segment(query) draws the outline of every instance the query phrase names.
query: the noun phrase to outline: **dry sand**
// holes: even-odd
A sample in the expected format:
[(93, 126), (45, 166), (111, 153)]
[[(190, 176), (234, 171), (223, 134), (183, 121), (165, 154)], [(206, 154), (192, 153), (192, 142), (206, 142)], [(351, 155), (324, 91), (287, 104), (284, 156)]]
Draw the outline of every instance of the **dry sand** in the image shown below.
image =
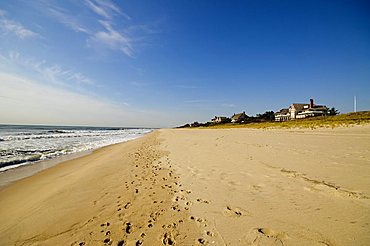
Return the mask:
[(152, 245), (163, 243), (171, 244), (175, 241), (179, 244), (188, 245), (193, 243), (201, 234), (195, 224), (187, 223), (189, 216), (188, 211), (180, 208), (173, 199), (175, 192), (179, 193), (180, 185), (177, 181), (178, 177), (168, 168), (168, 160), (165, 152), (158, 150), (157, 131), (140, 139), (103, 148), (81, 158), (65, 162), (24, 179), (16, 182), (0, 190), (0, 245), (138, 245), (142, 242)]
[(168, 245), (172, 244), (181, 245), (208, 244), (213, 245), (370, 245), (370, 126), (334, 129), (298, 130), (208, 129), (160, 130), (137, 140), (100, 149), (88, 156), (65, 162), (25, 179), (16, 182), (0, 190), (0, 245), (102, 245), (106, 244), (119, 245)]

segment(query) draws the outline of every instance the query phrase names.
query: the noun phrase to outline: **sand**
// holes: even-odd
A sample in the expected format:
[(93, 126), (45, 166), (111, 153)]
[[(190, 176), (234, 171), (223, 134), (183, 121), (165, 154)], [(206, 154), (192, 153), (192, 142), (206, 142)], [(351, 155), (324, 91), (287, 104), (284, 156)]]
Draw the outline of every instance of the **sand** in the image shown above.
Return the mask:
[(328, 129), (303, 130), (205, 129), (160, 130), (136, 140), (103, 148), (83, 157), (65, 162), (13, 183), (0, 190), (0, 245), (141, 245), (256, 245), (370, 245), (370, 125), (355, 127)]

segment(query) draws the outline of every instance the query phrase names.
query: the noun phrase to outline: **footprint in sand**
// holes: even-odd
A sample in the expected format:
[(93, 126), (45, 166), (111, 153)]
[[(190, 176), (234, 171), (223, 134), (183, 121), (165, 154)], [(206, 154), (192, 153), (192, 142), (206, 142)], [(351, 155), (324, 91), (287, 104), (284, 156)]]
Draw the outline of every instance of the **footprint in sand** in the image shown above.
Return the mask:
[(187, 206), (191, 206), (193, 203), (190, 201), (188, 201), (184, 204)]
[(199, 238), (198, 240), (197, 238), (196, 244), (198, 245), (202, 245), (207, 244), (207, 241), (205, 239), (201, 238)]
[(108, 226), (106, 227), (110, 226), (110, 223), (108, 222), (106, 223), (101, 224), (101, 227)]
[(244, 239), (243, 241), (247, 243), (249, 245), (285, 245), (286, 240), (290, 239), (289, 238), (288, 234), (284, 232), (280, 232), (267, 228), (253, 228), (247, 235)]
[(243, 209), (235, 207), (228, 206), (224, 209), (223, 213), (225, 216), (232, 217), (251, 216), (250, 212), (247, 211)]
[(174, 237), (173, 236), (171, 232), (166, 232), (163, 236), (163, 237), (162, 241), (163, 245), (174, 245), (175, 243)]
[(70, 245), (75, 245), (82, 246), (87, 244), (83, 241), (79, 241), (81, 242), (75, 242)]
[(125, 231), (128, 235), (129, 234), (132, 232), (132, 225), (129, 221), (128, 223), (127, 221)]
[(124, 207), (126, 209), (128, 209), (131, 205), (131, 203), (129, 202), (127, 202)]
[(209, 204), (209, 201), (208, 200), (204, 200), (204, 199), (199, 198), (195, 200), (199, 203), (202, 203)]
[(109, 238), (107, 238), (103, 240), (103, 243), (106, 245), (110, 245), (114, 242)]

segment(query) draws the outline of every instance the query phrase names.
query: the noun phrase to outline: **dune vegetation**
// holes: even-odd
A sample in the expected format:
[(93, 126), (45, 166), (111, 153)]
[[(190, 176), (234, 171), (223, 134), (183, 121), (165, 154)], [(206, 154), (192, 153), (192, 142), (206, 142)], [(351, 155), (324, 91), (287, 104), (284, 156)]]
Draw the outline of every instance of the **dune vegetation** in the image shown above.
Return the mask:
[(263, 128), (317, 128), (321, 127), (332, 128), (343, 126), (357, 125), (366, 124), (370, 123), (370, 111), (363, 111), (361, 112), (351, 113), (335, 115), (336, 116), (324, 116), (293, 120), (282, 122), (269, 121), (259, 122), (253, 122), (241, 124), (230, 123), (220, 124), (214, 124), (207, 126), (202, 126), (199, 128)]

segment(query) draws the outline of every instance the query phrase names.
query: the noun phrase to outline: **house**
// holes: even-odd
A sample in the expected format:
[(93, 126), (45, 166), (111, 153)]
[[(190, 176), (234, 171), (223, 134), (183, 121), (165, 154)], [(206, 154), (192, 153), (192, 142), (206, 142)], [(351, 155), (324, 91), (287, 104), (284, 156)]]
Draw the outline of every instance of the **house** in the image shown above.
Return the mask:
[(327, 106), (321, 105), (315, 105), (313, 99), (310, 99), (310, 103), (308, 104), (292, 104), (290, 107), (291, 119), (300, 119), (309, 117), (322, 116), (327, 114), (328, 110)]
[(290, 120), (290, 116), (291, 116), (288, 108), (284, 108), (282, 109), (278, 112), (275, 113), (275, 121), (286, 121)]
[(216, 124), (225, 123), (229, 122), (231, 120), (227, 117), (221, 116), (215, 116), (212, 120), (211, 118), (211, 122)]
[(307, 108), (308, 106), (308, 104), (296, 103), (294, 103), (290, 105), (288, 109), (289, 110), (290, 118), (291, 120), (296, 119), (297, 114), (303, 112), (304, 108)]
[(234, 123), (244, 123), (248, 118), (248, 116), (244, 113), (246, 112), (241, 112), (243, 113), (233, 114), (233, 116), (231, 116), (231, 122)]
[(296, 115), (296, 117), (297, 119), (310, 117), (323, 116), (328, 114), (328, 109), (326, 106), (322, 105), (313, 105), (311, 106), (306, 108), (301, 112)]
[(309, 117), (322, 116), (327, 114), (328, 109), (326, 106), (322, 105), (315, 105), (313, 99), (310, 99), (310, 103), (307, 104), (303, 103), (294, 103), (290, 105), (288, 109), (282, 109), (278, 112), (275, 115), (275, 121), (285, 121), (289, 120), (300, 119)]

